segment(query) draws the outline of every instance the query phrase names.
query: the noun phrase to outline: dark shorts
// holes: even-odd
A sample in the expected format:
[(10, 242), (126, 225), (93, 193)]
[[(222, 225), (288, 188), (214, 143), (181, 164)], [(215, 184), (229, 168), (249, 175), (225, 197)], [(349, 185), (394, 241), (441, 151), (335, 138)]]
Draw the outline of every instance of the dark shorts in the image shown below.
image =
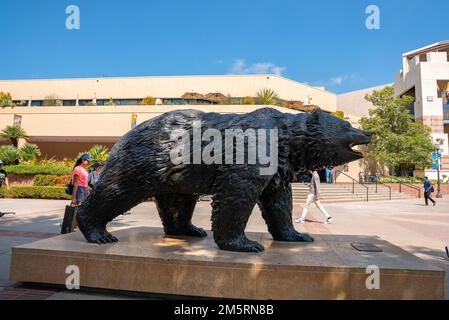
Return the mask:
[(84, 201), (87, 198), (88, 194), (87, 188), (82, 187), (78, 187), (76, 197), (76, 202), (80, 203)]

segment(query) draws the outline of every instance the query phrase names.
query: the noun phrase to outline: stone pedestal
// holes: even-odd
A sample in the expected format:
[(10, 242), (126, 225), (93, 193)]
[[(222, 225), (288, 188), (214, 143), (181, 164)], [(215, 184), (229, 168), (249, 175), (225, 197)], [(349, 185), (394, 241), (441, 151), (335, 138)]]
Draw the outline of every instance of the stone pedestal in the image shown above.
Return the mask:
[[(218, 250), (211, 236), (203, 239), (184, 237), (165, 237), (161, 228), (139, 227), (113, 232), (121, 241), (111, 245), (87, 244), (80, 233), (59, 236), (12, 248), (11, 279), (15, 281), (52, 284), (65, 284), (67, 276), (66, 269), (68, 265), (77, 265), (80, 271), (80, 282), (83, 287), (205, 297), (251, 299), (444, 299), (444, 272), (403, 250), (375, 237), (336, 235), (316, 235), (314, 244), (273, 242), (269, 233), (247, 233), (248, 237), (264, 244), (266, 251), (260, 254), (237, 253)], [(380, 268), (380, 290), (368, 290), (365, 281), (371, 275), (366, 273), (366, 268), (373, 265)], [(383, 252), (364, 252), (355, 250), (352, 243), (370, 243), (376, 245)]]

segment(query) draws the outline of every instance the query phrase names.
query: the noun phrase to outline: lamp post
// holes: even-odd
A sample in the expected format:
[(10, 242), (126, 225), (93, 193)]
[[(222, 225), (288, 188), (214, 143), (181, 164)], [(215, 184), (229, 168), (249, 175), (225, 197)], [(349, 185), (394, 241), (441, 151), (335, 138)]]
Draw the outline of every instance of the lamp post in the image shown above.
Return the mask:
[(440, 179), (440, 149), (441, 145), (438, 143), (435, 144), (436, 151), (437, 173), (438, 189), (437, 193), (436, 198), (441, 198), (443, 197), (441, 192)]

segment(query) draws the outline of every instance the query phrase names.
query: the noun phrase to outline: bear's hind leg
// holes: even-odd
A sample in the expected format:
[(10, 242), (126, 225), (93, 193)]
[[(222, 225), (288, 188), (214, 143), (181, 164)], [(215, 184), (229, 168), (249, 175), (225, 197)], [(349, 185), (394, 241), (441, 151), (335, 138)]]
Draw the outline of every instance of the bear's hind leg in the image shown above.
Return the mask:
[(154, 197), (156, 198), (157, 208), (164, 227), (164, 232), (168, 235), (184, 235), (196, 237), (206, 237), (207, 233), (201, 228), (195, 226), (190, 222), (194, 211), (194, 209), (199, 197), (195, 195), (179, 194), (161, 194)]

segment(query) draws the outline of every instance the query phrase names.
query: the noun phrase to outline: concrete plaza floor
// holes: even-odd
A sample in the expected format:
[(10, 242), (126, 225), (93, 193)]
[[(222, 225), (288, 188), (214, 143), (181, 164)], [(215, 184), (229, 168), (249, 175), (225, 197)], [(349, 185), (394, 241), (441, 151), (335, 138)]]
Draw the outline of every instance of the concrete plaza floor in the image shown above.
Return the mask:
[[(435, 207), (426, 207), (421, 199), (392, 201), (327, 204), (326, 209), (334, 218), (334, 222), (330, 225), (323, 224), (324, 218), (316, 208), (311, 208), (305, 225), (295, 224), (298, 230), (315, 234), (368, 235), (378, 236), (429, 262), (446, 271), (446, 299), (449, 299), (449, 261), (445, 251), (445, 246), (449, 245), (449, 199), (440, 199)], [(29, 287), (9, 281), (11, 247), (58, 235), (66, 201), (0, 199), (0, 211), (15, 211), (17, 215), (0, 217), (0, 299), (108, 299), (165, 298), (157, 296), (138, 296), (112, 292), (68, 291), (63, 288)], [(131, 210), (131, 215), (120, 216), (109, 225), (110, 230), (138, 226), (147, 226), (160, 227), (161, 225), (154, 202), (146, 202)], [(199, 202), (196, 208), (193, 221), (197, 225), (210, 230), (210, 202)], [(247, 231), (266, 232), (266, 226), (256, 206), (248, 224)], [(294, 206), (294, 214), (296, 218), (302, 208), (299, 204)]]

